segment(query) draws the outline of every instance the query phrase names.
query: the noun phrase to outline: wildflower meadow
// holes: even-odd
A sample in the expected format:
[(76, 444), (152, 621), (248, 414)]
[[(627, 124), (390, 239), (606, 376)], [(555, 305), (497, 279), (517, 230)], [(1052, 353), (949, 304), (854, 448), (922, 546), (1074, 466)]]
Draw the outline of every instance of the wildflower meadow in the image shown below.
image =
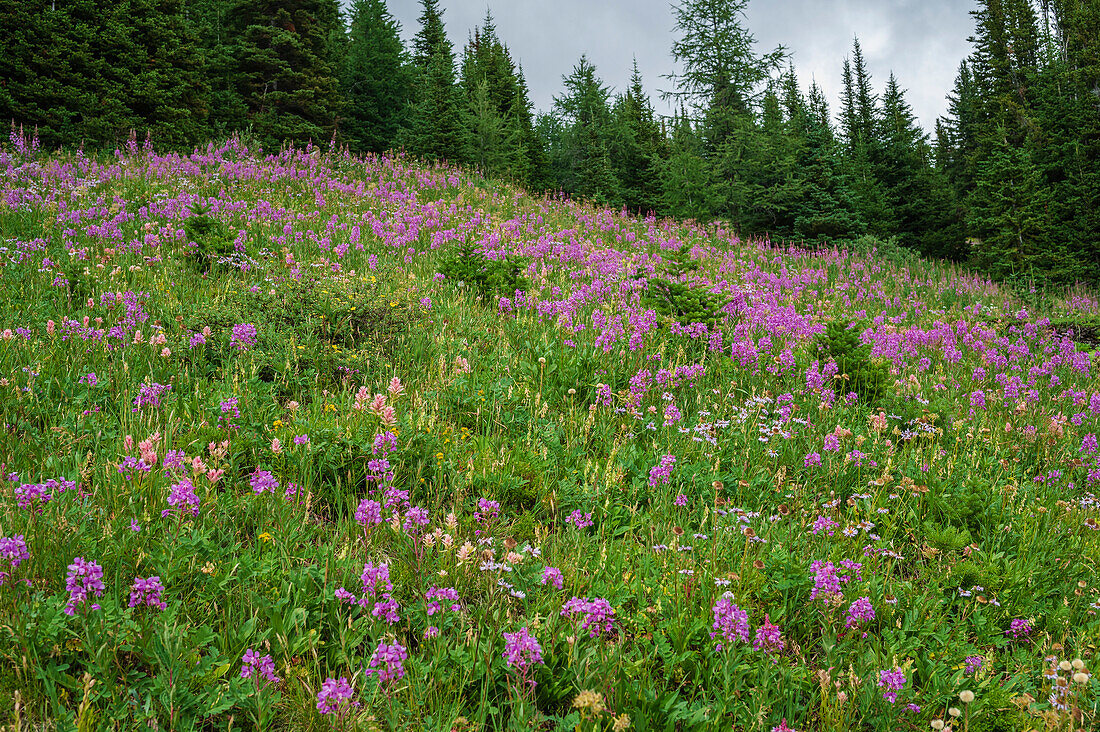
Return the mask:
[(1100, 561), (1100, 354), (1086, 335), (1100, 320), (1096, 292), (1008, 289), (956, 267), (903, 255), (745, 240), (721, 225), (661, 220), (556, 197), (535, 198), (507, 183), (400, 156), (354, 156), (335, 147), (262, 151), (236, 137), (186, 154), (162, 154), (133, 138), (112, 154), (47, 153), (16, 132), (0, 152), (0, 721), (13, 730), (919, 730), (1089, 730), (1099, 725)]

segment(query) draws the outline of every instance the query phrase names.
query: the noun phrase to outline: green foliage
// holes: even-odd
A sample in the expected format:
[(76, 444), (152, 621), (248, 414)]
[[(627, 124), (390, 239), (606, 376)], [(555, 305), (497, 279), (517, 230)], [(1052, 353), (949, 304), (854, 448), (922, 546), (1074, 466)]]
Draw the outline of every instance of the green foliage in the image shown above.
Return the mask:
[(862, 342), (857, 327), (844, 321), (832, 321), (827, 324), (826, 331), (818, 336), (816, 342), (817, 349), (824, 358), (835, 360), (841, 381), (838, 392), (855, 392), (863, 404), (874, 404), (886, 394), (888, 375), (886, 366), (872, 359), (870, 346)]
[(486, 305), (494, 308), (498, 297), (513, 298), (517, 290), (526, 290), (528, 286), (527, 280), (522, 274), (522, 262), (517, 258), (510, 256), (497, 260), (491, 259), (477, 250), (476, 245), (470, 241), (466, 241), (441, 260), (438, 271), (449, 280), (469, 288), (483, 298)]
[(357, 0), (351, 5), (348, 44), (340, 75), (341, 92), (344, 100), (344, 116), (342, 131), (352, 150), (380, 153), (392, 147), (406, 124), (413, 99), (414, 73), (400, 38), (400, 27), (390, 14), (383, 0)]
[(195, 262), (201, 272), (217, 264), (218, 259), (225, 257), (234, 252), (234, 239), (232, 233), (226, 224), (214, 218), (209, 214), (210, 208), (196, 201), (192, 206), (190, 215), (184, 220), (184, 230), (188, 243), (195, 245), (187, 251), (188, 257)]
[(228, 25), (233, 36), (230, 84), (246, 109), (246, 123), (267, 149), (277, 148), (285, 141), (318, 144), (331, 138), (341, 104), (337, 80), (339, 56), (333, 33), (340, 23), (336, 0), (317, 0), (288, 4), (280, 0), (243, 0), (235, 3), (228, 14)]

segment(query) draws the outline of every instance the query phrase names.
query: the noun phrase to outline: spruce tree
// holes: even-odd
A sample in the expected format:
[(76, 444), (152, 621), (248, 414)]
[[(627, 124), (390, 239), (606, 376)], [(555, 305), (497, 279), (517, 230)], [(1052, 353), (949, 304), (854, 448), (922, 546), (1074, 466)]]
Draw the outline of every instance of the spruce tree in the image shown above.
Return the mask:
[(320, 144), (327, 142), (333, 134), (340, 105), (336, 65), (338, 49), (334, 47), (334, 29), (339, 23), (337, 0), (239, 0), (229, 12), (229, 23), (233, 36), (231, 83), (247, 107), (247, 121), (265, 148), (276, 148), (285, 141)]
[(618, 183), (613, 172), (607, 147), (608, 131), (610, 126), (609, 91), (596, 74), (595, 68), (583, 54), (569, 76), (563, 77), (564, 94), (554, 97), (554, 113), (563, 123), (563, 132), (555, 163), (561, 172), (562, 183), (566, 191), (582, 197), (592, 198), (602, 202), (615, 201), (618, 195)]
[(411, 153), (428, 158), (460, 161), (462, 157), (463, 133), (460, 102), (456, 83), (453, 47), (446, 34), (437, 0), (421, 0), (420, 29), (414, 40), (414, 60), (417, 74), (415, 103), (412, 110), (410, 126), (401, 138)]
[(389, 12), (384, 0), (355, 0), (351, 7), (349, 38), (340, 79), (344, 103), (343, 133), (353, 150), (380, 153), (394, 146), (402, 129), (406, 126), (413, 95), (413, 72), (400, 38), (400, 28)]
[(656, 172), (663, 141), (651, 102), (644, 89), (642, 79), (635, 59), (630, 84), (626, 92), (617, 97), (614, 107), (609, 143), (609, 151), (615, 175), (620, 184), (621, 203), (631, 210), (645, 212), (655, 209), (657, 202), (658, 184)]

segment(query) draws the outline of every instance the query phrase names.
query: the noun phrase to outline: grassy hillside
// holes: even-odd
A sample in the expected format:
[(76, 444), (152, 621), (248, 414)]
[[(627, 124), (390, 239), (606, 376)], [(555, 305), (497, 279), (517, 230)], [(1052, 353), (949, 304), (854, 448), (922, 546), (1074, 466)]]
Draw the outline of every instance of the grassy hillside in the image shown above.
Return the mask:
[(107, 159), (0, 152), (0, 422), (0, 720), (19, 729), (552, 729), (925, 730), (937, 720), (967, 730), (1085, 729), (1097, 721), (1100, 582), (1099, 362), (1085, 334), (1100, 318), (1094, 294), (1016, 296), (966, 272), (885, 252), (809, 251), (738, 239), (736, 233), (545, 199), (453, 169), (312, 150), (261, 158), (235, 140), (180, 158), (135, 150)]

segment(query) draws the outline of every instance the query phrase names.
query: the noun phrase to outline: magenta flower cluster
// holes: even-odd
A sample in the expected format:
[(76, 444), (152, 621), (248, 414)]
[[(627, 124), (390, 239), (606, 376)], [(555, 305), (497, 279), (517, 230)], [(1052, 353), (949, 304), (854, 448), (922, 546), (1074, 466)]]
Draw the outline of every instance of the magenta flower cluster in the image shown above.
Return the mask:
[(878, 685), (880, 688), (884, 688), (883, 699), (892, 704), (896, 702), (899, 693), (908, 681), (903, 671), (899, 668), (895, 668), (890, 670), (881, 670), (879, 674)]
[(245, 351), (255, 345), (257, 340), (257, 331), (255, 325), (248, 323), (241, 323), (233, 326), (230, 344), (241, 351)]
[(542, 649), (537, 639), (529, 634), (527, 626), (514, 633), (504, 633), (505, 645), (505, 650), (502, 656), (509, 667), (525, 672), (531, 665), (543, 664)]
[[(9, 537), (0, 537), (0, 562), (6, 562), (13, 572), (22, 562), (29, 560), (29, 553), (24, 535), (16, 535)], [(3, 585), (10, 575), (8, 571), (0, 571), (0, 585)]]
[(540, 584), (545, 585), (550, 584), (559, 590), (563, 588), (563, 577), (561, 572), (558, 568), (546, 566), (543, 570)]
[(397, 612), (399, 605), (392, 595), (394, 588), (390, 579), (388, 565), (382, 564), (376, 566), (367, 561), (364, 566), (361, 576), (362, 590), (361, 595), (357, 597), (342, 586), (335, 591), (335, 598), (347, 604), (356, 604), (363, 608), (370, 607), (372, 616), (382, 618), (388, 623), (392, 624), (397, 622), (401, 619)]
[(344, 715), (353, 705), (352, 699), (354, 691), (346, 677), (341, 677), (337, 679), (329, 678), (323, 682), (320, 690), (317, 695), (316, 708), (323, 714), (333, 714)]
[(601, 598), (590, 599), (573, 597), (563, 605), (560, 615), (571, 617), (577, 615), (583, 615), (581, 629), (589, 632), (590, 637), (595, 637), (603, 633), (612, 632), (615, 613), (608, 600)]
[[(71, 594), (63, 611), (68, 615), (73, 616), (77, 608), (92, 597), (101, 597), (105, 588), (102, 581), (103, 573), (102, 567), (94, 561), (88, 561), (81, 557), (76, 557), (68, 567), (68, 572), (66, 580), (66, 590)], [(96, 610), (101, 609), (98, 604), (90, 604), (90, 610)]]
[(251, 648), (246, 650), (242, 658), (242, 665), (240, 673), (240, 678), (254, 678), (258, 685), (261, 678), (272, 684), (278, 684), (282, 679), (275, 674), (275, 666), (271, 655), (261, 655)]
[[(732, 596), (727, 593), (718, 599), (712, 608), (713, 620), (712, 631), (709, 636), (713, 639), (719, 636), (727, 643), (738, 640), (747, 644), (750, 640), (750, 629), (747, 612), (732, 602)], [(716, 646), (716, 650), (722, 650), (724, 644), (720, 641)]]
[(376, 675), (380, 683), (389, 683), (403, 678), (405, 674), (403, 662), (407, 657), (407, 649), (403, 646), (396, 642), (389, 644), (380, 641), (365, 672), (368, 676)]
[(128, 606), (132, 608), (145, 605), (163, 610), (167, 607), (162, 598), (164, 588), (158, 576), (151, 576), (147, 578), (136, 577), (132, 586)]
[(448, 609), (456, 612), (461, 610), (458, 593), (454, 588), (432, 586), (425, 595), (427, 606), (427, 614), (430, 616), (444, 612), (445, 607), (441, 600), (450, 603)]

